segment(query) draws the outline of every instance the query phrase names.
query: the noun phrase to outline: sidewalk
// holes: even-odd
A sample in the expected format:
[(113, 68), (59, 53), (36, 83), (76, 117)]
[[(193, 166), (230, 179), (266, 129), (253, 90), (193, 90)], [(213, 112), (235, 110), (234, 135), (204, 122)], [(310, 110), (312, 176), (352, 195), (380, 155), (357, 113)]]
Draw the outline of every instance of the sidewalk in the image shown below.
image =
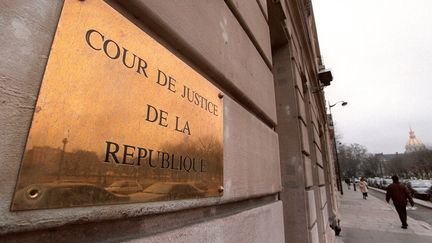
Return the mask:
[(417, 243), (432, 242), (432, 227), (425, 222), (416, 220), (408, 217), (408, 229), (402, 229), (400, 221), (393, 205), (384, 202), (375, 197), (370, 195), (367, 200), (362, 199), (362, 195), (359, 190), (355, 191), (346, 189), (348, 188), (344, 184), (344, 195), (341, 196), (341, 202), (340, 209), (342, 230), (336, 242), (353, 243), (376, 243), (387, 242), (396, 243), (401, 242)]

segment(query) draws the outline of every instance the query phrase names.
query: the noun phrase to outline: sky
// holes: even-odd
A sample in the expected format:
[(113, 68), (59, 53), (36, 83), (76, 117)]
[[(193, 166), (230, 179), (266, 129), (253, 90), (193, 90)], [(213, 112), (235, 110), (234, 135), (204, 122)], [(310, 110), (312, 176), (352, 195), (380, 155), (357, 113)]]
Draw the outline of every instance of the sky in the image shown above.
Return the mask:
[(325, 67), (331, 69), (334, 78), (330, 86), (325, 88), (326, 99), (332, 104), (341, 100), (348, 101), (348, 106), (335, 105), (332, 110), (337, 132), (341, 137), (341, 142), (347, 144), (357, 143), (363, 145), (372, 153), (403, 153), (409, 137), (409, 129), (412, 128), (416, 136), (427, 146), (432, 146), (432, 13), (432, 0), (312, 0), (321, 53)]

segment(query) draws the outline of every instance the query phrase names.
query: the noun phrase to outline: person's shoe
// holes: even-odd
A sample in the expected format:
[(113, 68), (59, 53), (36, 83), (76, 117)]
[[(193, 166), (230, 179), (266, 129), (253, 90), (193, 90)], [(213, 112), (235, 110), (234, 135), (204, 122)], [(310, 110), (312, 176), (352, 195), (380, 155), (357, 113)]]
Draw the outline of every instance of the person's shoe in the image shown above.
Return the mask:
[(408, 226), (406, 225), (404, 225), (400, 228), (407, 229)]

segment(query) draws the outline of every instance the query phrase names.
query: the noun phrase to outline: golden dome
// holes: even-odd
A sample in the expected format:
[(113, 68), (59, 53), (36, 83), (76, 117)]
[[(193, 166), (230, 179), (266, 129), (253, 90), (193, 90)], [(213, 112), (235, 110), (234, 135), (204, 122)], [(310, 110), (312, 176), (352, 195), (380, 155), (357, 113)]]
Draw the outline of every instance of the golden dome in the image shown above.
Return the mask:
[(416, 137), (413, 130), (410, 128), (409, 134), (409, 138), (406, 144), (405, 149), (405, 153), (408, 153), (423, 150), (425, 149), (425, 145), (418, 139)]

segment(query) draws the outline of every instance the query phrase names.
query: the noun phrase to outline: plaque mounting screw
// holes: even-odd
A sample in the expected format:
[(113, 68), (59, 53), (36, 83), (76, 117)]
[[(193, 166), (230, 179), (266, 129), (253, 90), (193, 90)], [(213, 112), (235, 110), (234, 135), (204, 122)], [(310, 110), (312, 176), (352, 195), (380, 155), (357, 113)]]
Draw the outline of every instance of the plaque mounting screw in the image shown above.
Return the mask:
[(37, 198), (40, 194), (40, 191), (37, 189), (33, 188), (33, 189), (28, 190), (29, 197), (32, 199), (33, 199)]
[(221, 91), (218, 95), (218, 98), (222, 99), (224, 96), (224, 95)]
[(224, 191), (224, 187), (222, 186), (220, 186), (218, 190), (220, 194), (221, 193)]

